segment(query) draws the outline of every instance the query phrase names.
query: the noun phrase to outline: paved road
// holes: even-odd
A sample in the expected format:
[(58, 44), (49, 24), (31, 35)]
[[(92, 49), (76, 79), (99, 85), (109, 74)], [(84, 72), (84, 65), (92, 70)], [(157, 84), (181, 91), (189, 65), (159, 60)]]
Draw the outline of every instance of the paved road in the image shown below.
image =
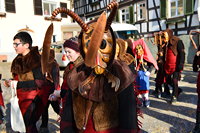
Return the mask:
[[(154, 96), (150, 94), (151, 106), (148, 108), (141, 108), (143, 112), (143, 118), (140, 118), (140, 121), (143, 123), (142, 128), (142, 132), (145, 133), (186, 133), (190, 132), (193, 128), (195, 124), (195, 115), (197, 99), (196, 88), (196, 81), (197, 73), (192, 72), (192, 69), (190, 64), (186, 64), (186, 65), (182, 74), (182, 79), (179, 83), (181, 88), (183, 89), (183, 93), (181, 94), (178, 102), (172, 105), (168, 103), (169, 99), (164, 98), (158, 99), (154, 97)], [(3, 94), (6, 106), (6, 118), (7, 122), (6, 127), (6, 132), (9, 133), (15, 133), (11, 130), (10, 126), (9, 119), (9, 108), (10, 90), (9, 88), (7, 89), (3, 87)], [(51, 132), (52, 133), (58, 133), (59, 131), (59, 123), (57, 122), (56, 121), (58, 117), (53, 111), (52, 108), (49, 108), (50, 115), (49, 128)], [(11, 77), (10, 71), (9, 73), (10, 67), (10, 63), (0, 63), (0, 71), (3, 75), (2, 79), (3, 78), (8, 79)], [(150, 93), (154, 90), (155, 86), (154, 80), (155, 78), (155, 74), (152, 74), (150, 80), (151, 78), (151, 82)], [(0, 128), (0, 133), (3, 132), (2, 128), (1, 130)], [(38, 125), (41, 124), (39, 120)], [(64, 71), (61, 71), (61, 76), (63, 72)]]

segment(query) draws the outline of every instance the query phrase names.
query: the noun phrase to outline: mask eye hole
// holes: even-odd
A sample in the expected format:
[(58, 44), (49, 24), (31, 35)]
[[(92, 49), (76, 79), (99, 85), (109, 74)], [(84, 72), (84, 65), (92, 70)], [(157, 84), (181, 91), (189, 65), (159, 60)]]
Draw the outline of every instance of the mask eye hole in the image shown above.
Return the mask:
[(88, 47), (88, 46), (90, 42), (90, 41), (89, 39), (86, 43), (86, 47)]
[(102, 40), (102, 42), (100, 48), (101, 49), (105, 49), (107, 44), (106, 41), (107, 40)]

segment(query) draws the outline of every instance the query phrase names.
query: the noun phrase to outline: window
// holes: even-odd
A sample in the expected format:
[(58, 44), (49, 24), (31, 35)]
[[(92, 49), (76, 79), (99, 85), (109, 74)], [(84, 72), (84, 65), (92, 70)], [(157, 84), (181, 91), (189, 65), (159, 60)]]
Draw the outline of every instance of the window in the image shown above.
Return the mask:
[(146, 19), (146, 6), (145, 2), (139, 2), (141, 3), (137, 3), (137, 21), (144, 20)]
[(169, 3), (169, 17), (176, 17), (184, 15), (184, 9), (183, 11), (184, 5), (183, 0), (170, 0)]
[(56, 10), (57, 3), (54, 1), (49, 1), (43, 0), (43, 14), (46, 16), (50, 16), (51, 14), (54, 10), (55, 8)]
[(169, 1), (164, 0), (160, 0), (160, 17), (161, 19), (172, 18), (178, 17), (180, 16), (193, 14), (194, 10), (194, 0), (167, 0)]
[(129, 12), (129, 8), (123, 8), (125, 9), (121, 9), (121, 10), (122, 23), (129, 23), (129, 17), (130, 19)]
[[(60, 7), (67, 8), (67, 3), (60, 3)], [(63, 13), (61, 13), (61, 17), (66, 18), (67, 18), (67, 14)]]
[(15, 0), (5, 0), (5, 4), (6, 12), (16, 13), (15, 6)]
[(42, 10), (42, 0), (34, 0), (34, 14), (37, 15), (43, 15)]

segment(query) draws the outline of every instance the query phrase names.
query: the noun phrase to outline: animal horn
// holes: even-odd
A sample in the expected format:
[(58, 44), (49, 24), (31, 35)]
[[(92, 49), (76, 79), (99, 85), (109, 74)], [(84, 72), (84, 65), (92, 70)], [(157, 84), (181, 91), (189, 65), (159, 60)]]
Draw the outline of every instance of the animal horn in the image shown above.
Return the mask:
[(92, 33), (90, 43), (88, 45), (88, 51), (85, 57), (85, 64), (90, 67), (94, 67), (96, 64), (96, 60), (98, 52), (98, 50), (102, 42), (102, 39), (104, 34), (106, 23), (106, 15), (104, 11), (98, 19), (96, 23), (96, 25)]
[(60, 13), (65, 13), (74, 19), (81, 27), (85, 32), (87, 32), (89, 28), (87, 24), (85, 24), (85, 23), (77, 14), (70, 10), (62, 7), (58, 8), (56, 8), (52, 13), (51, 19), (55, 19), (56, 16)]
[(107, 22), (105, 30), (106, 32), (110, 27), (110, 26), (116, 15), (118, 7), (118, 2), (114, 1), (113, 1), (107, 6), (107, 10), (112, 10), (107, 20)]
[(42, 72), (44, 75), (47, 71), (49, 58), (50, 52), (51, 39), (53, 34), (53, 23), (51, 23), (46, 32), (43, 44), (42, 54), (41, 55), (41, 60)]
[(197, 46), (195, 42), (192, 37), (192, 32), (195, 32), (200, 34), (200, 31), (190, 31), (189, 35), (190, 41), (191, 39), (192, 45), (193, 45), (196, 50), (197, 48)]

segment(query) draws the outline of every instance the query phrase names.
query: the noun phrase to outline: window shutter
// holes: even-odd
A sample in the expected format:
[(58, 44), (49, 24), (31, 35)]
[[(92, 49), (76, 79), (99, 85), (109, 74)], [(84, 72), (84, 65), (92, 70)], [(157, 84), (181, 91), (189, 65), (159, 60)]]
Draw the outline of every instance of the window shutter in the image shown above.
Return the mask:
[[(60, 7), (62, 7), (67, 8), (67, 3), (60, 3)], [(67, 14), (63, 13), (61, 13), (61, 17), (66, 18), (67, 18)]]
[(160, 0), (160, 17), (161, 19), (165, 19), (167, 16), (167, 0)]
[(37, 15), (43, 15), (42, 10), (42, 0), (34, 0), (34, 14)]
[(15, 5), (15, 1), (13, 0), (5, 0), (6, 13), (7, 12), (16, 13)]
[(118, 9), (115, 17), (115, 21), (118, 22), (119, 22), (119, 14), (120, 14)]
[(132, 24), (134, 23), (134, 14), (133, 16), (134, 13), (133, 6), (130, 6), (129, 9), (130, 20), (129, 23)]
[(185, 15), (193, 14), (194, 10), (194, 0), (184, 0), (185, 5), (184, 6), (184, 11)]

